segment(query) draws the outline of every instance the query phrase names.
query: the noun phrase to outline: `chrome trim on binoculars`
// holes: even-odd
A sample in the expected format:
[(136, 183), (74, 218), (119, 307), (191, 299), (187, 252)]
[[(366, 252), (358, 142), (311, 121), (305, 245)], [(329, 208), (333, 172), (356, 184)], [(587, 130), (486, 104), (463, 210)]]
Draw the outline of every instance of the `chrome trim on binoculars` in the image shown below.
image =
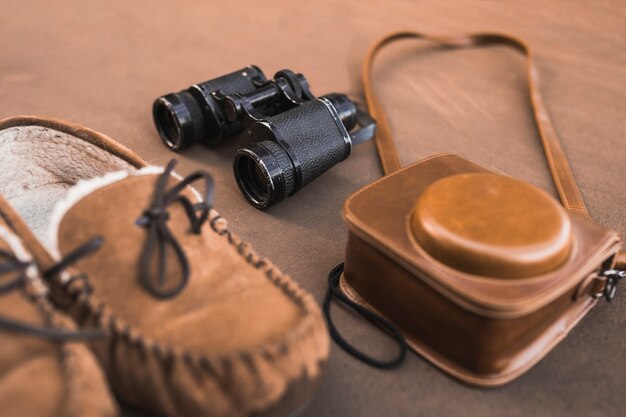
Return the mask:
[(316, 99), (323, 103), (328, 109), (342, 135), (343, 139), (347, 146), (346, 149), (346, 153), (343, 160), (347, 159), (351, 153), (352, 147), (352, 141), (350, 135), (342, 121), (335, 107), (326, 97), (321, 97)]

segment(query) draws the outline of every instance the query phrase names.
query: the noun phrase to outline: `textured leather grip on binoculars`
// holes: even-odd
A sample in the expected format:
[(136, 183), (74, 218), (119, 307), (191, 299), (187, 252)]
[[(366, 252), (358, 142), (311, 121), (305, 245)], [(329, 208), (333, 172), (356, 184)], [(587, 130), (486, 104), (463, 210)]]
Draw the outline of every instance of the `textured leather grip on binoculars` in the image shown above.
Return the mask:
[[(373, 62), (378, 52), (387, 45), (399, 40), (408, 39), (424, 39), (448, 48), (463, 48), (490, 45), (502, 45), (511, 47), (527, 56), (527, 66), (528, 86), (535, 120), (552, 177), (563, 205), (567, 209), (590, 219), (590, 217), (572, 172), (570, 165), (549, 115), (539, 85), (539, 77), (530, 47), (523, 41), (510, 35), (494, 33), (480, 33), (457, 36), (430, 35), (409, 31), (401, 31), (386, 35), (373, 45), (368, 52), (362, 67), (362, 83), (367, 105), (370, 113), (378, 122), (375, 140), (382, 167), (386, 175), (401, 169), (401, 165), (388, 121), (373, 88), (372, 74)], [(616, 269), (626, 269), (626, 252), (622, 251), (616, 256), (615, 265)]]

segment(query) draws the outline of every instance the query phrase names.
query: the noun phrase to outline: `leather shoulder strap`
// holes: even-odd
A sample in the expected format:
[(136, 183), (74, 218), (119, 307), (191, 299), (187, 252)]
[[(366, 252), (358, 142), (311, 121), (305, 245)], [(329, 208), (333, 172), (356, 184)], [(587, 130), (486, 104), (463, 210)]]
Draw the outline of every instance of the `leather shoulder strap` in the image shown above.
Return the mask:
[(373, 88), (372, 77), (373, 62), (378, 52), (387, 45), (402, 39), (425, 39), (448, 48), (462, 48), (489, 45), (502, 45), (509, 46), (526, 55), (528, 64), (527, 69), (529, 90), (535, 119), (550, 170), (564, 208), (590, 218), (585, 206), (568, 161), (547, 111), (539, 86), (539, 77), (533, 59), (532, 51), (524, 41), (509, 35), (493, 33), (482, 33), (459, 36), (436, 36), (408, 31), (402, 31), (389, 34), (382, 38), (371, 47), (365, 59), (362, 69), (362, 83), (369, 112), (377, 121), (376, 145), (381, 163), (386, 175), (402, 168), (386, 116), (377, 98)]
[[(389, 174), (400, 169), (401, 165), (388, 121), (373, 88), (372, 74), (373, 62), (378, 52), (387, 45), (399, 40), (408, 39), (422, 39), (430, 41), (447, 48), (458, 48), (477, 47), (487, 45), (503, 45), (511, 47), (527, 56), (527, 66), (528, 86), (535, 120), (549, 168), (563, 206), (569, 210), (590, 219), (588, 211), (583, 201), (568, 160), (563, 149), (559, 138), (549, 116), (540, 88), (539, 77), (530, 47), (522, 40), (511, 35), (495, 33), (480, 33), (456, 36), (431, 35), (410, 31), (400, 31), (388, 34), (375, 43), (369, 50), (362, 67), (362, 83), (369, 112), (377, 121), (377, 128), (375, 140), (380, 160), (385, 174)], [(626, 271), (626, 250), (617, 254), (614, 267)]]

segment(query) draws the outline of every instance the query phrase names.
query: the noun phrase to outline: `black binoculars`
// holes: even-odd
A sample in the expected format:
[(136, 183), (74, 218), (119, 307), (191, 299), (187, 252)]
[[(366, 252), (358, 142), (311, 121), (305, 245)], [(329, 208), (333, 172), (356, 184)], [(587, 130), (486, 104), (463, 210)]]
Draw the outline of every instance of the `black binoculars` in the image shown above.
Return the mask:
[(246, 132), (252, 141), (237, 150), (233, 165), (235, 178), (242, 193), (253, 206), (263, 210), (291, 195), (333, 166), (349, 157), (353, 145), (372, 138), (375, 132), (375, 121), (344, 94), (332, 93), (316, 98), (310, 91), (306, 78), (289, 70), (281, 70), (269, 81), (258, 67), (250, 66), (226, 75), (192, 86), (185, 90), (157, 98), (153, 105), (153, 118), (162, 141), (173, 151), (180, 151), (198, 142), (211, 147)]

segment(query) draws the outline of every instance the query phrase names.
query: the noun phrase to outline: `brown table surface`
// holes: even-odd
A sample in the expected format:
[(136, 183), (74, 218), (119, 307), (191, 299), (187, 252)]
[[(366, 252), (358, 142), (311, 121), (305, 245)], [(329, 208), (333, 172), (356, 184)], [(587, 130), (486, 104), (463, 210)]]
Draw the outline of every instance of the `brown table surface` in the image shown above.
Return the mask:
[[(0, 117), (22, 114), (53, 116), (77, 122), (114, 137), (154, 164), (163, 164), (175, 155), (159, 143), (149, 110), (154, 97), (253, 63), (269, 74), (288, 67), (306, 74), (314, 93), (341, 91), (360, 97), (359, 64), (372, 41), (388, 31), (407, 28), (436, 33), (454, 33), (484, 30), (507, 31), (525, 38), (535, 48), (547, 103), (594, 219), (626, 233), (626, 2), (572, 0), (508, 3), (492, 1), (327, 1), (139, 1), (115, 2), (3, 0), (0, 6)], [(386, 372), (368, 368), (334, 346), (324, 382), (303, 416), (366, 416), (451, 415), (502, 416), (623, 416), (626, 388), (626, 285), (611, 304), (601, 303), (552, 353), (525, 375), (503, 388), (484, 390), (468, 387), (451, 379), (414, 354), (401, 369)], [(405, 163), (440, 152), (454, 152), (483, 165), (496, 168), (554, 193), (531, 117), (522, 57), (502, 47), (444, 53), (424, 43), (408, 42), (385, 53), (375, 75)], [(372, 142), (355, 148), (351, 158), (275, 208), (262, 212), (251, 208), (238, 193), (231, 172), (231, 157), (237, 145), (235, 141), (214, 151), (199, 146), (179, 156), (181, 174), (197, 168), (209, 169), (218, 184), (217, 208), (228, 217), (236, 230), (322, 301), (328, 271), (342, 260), (347, 235), (340, 213), (343, 200), (354, 191), (382, 175)], [(372, 352), (392, 354), (394, 346), (367, 324), (336, 307), (336, 317), (348, 338)]]

